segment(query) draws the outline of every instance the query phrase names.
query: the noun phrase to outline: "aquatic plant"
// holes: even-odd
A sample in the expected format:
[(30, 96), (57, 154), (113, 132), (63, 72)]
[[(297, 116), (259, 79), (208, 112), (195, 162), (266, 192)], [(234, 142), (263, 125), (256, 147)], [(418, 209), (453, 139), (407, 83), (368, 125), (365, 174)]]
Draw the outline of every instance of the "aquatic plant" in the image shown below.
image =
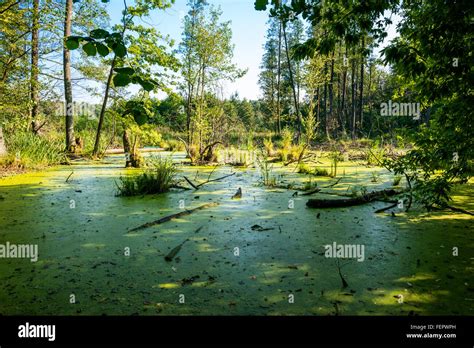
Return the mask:
[(121, 176), (117, 185), (118, 190), (117, 195), (120, 196), (132, 196), (148, 194), (157, 194), (167, 192), (174, 183), (176, 174), (176, 168), (172, 162), (172, 159), (168, 157), (152, 156), (147, 161), (147, 168), (138, 175), (125, 176)]

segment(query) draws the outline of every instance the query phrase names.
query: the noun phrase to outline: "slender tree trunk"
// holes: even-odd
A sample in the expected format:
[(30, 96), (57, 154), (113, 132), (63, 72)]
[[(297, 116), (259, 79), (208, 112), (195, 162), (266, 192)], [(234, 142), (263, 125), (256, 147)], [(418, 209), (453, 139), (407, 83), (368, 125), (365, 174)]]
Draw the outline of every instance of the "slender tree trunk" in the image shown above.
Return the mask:
[(334, 108), (333, 107), (333, 100), (334, 102), (333, 93), (334, 71), (334, 52), (333, 50), (331, 61), (330, 73), (329, 92), (329, 116), (327, 124), (327, 128), (326, 132), (329, 140), (331, 134), (332, 133), (330, 132), (335, 130), (335, 122), (333, 112)]
[(327, 104), (327, 99), (328, 89), (327, 76), (328, 72), (327, 61), (325, 61), (324, 66), (324, 82), (323, 101), (323, 105), (324, 125), (324, 131), (326, 135), (326, 138), (329, 139), (328, 128), (328, 123)]
[(101, 133), (105, 116), (105, 113), (108, 101), (109, 94), (113, 75), (114, 70), (116, 61), (116, 56), (114, 55), (109, 72), (104, 95), (104, 99), (103, 101), (99, 118), (98, 126), (96, 134), (95, 143), (94, 147), (93, 154), (94, 157), (98, 155), (99, 154), (100, 146), (100, 141)]
[(343, 128), (343, 132), (345, 132), (345, 128), (346, 116), (347, 112), (346, 111), (345, 99), (346, 95), (346, 88), (347, 72), (347, 68), (346, 64), (347, 60), (347, 46), (345, 52), (345, 58), (343, 63), (342, 82), (342, 87), (341, 106), (342, 118)]
[(32, 26), (31, 47), (31, 73), (30, 88), (31, 110), (31, 128), (33, 133), (36, 134), (38, 130), (37, 120), (39, 108), (39, 81), (38, 77), (39, 73), (39, 68), (38, 64), (39, 60), (39, 0), (33, 0)]
[(370, 62), (369, 66), (369, 70), (368, 93), (368, 98), (367, 102), (369, 110), (370, 130), (369, 136), (370, 138), (370, 134), (373, 128), (372, 115), (372, 97), (371, 93), (372, 83), (372, 70), (373, 66), (372, 62)]
[(291, 87), (292, 87), (294, 106), (295, 106), (295, 110), (297, 117), (297, 132), (296, 141), (298, 144), (300, 139), (301, 133), (301, 125), (302, 127), (301, 116), (299, 110), (299, 102), (297, 99), (295, 84), (294, 78), (291, 66), (291, 62), (289, 54), (288, 42), (287, 37), (286, 30), (286, 26), (283, 22), (283, 35), (285, 44), (285, 48), (287, 61), (289, 73)]
[(70, 52), (65, 43), (66, 38), (71, 35), (71, 26), (73, 7), (73, 0), (66, 0), (64, 31), (63, 56), (64, 83), (64, 87), (66, 108), (65, 122), (66, 140), (66, 151), (72, 153), (76, 152), (75, 151), (74, 124), (73, 105), (71, 74)]
[(320, 97), (321, 99), (320, 93), (321, 95), (320, 91), (320, 87), (318, 87), (317, 90), (317, 120), (316, 120), (318, 124), (320, 121), (320, 116), (321, 118), (320, 111), (321, 113), (320, 106)]
[[(104, 97), (99, 118), (98, 128), (97, 129), (94, 147), (93, 156), (95, 157), (99, 154), (100, 146), (100, 139), (107, 106), (114, 70), (116, 64), (117, 56), (114, 54), (111, 64), (105, 90)], [(123, 26), (121, 34), (122, 40), (124, 36), (127, 28), (126, 27), (125, 19), (124, 20)], [(125, 13), (123, 17), (125, 18)]]
[(356, 106), (355, 87), (356, 89), (355, 82), (355, 74), (356, 70), (355, 63), (355, 57), (352, 58), (351, 67), (351, 111), (352, 109), (351, 114), (352, 118), (351, 127), (352, 139), (356, 139)]
[(277, 66), (278, 64), (277, 73), (277, 114), (278, 130), (278, 134), (282, 133), (281, 132), (281, 100), (280, 102), (281, 96), (281, 60), (282, 28), (282, 24), (280, 20), (279, 23), (279, 27), (278, 48), (278, 59)]
[(359, 113), (359, 127), (362, 132), (363, 122), (363, 100), (364, 80), (364, 55), (365, 43), (365, 39), (363, 36), (362, 41), (361, 54), (360, 75), (360, 85), (359, 106), (360, 104)]

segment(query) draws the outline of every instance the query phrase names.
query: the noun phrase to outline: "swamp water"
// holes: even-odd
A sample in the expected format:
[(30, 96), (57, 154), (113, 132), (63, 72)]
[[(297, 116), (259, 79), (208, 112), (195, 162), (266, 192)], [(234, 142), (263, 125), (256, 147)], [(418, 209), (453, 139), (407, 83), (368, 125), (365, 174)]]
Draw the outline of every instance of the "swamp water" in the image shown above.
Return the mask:
[[(430, 212), (414, 209), (408, 213), (394, 209), (395, 214), (374, 214), (374, 210), (389, 204), (380, 202), (340, 209), (306, 209), (307, 196), (293, 196), (294, 190), (261, 187), (259, 170), (220, 167), (212, 173), (211, 179), (236, 171), (236, 175), (204, 185), (197, 191), (174, 191), (166, 194), (142, 197), (116, 197), (115, 180), (134, 171), (123, 167), (123, 156), (110, 156), (101, 164), (81, 162), (72, 165), (0, 179), (0, 243), (38, 244), (39, 260), (0, 258), (0, 315), (328, 315), (474, 315), (474, 252), (473, 217), (447, 212)], [(394, 177), (384, 169), (367, 167), (351, 163), (339, 163), (338, 174), (344, 176), (340, 183), (324, 190), (345, 193), (356, 185), (365, 185), (369, 191), (390, 187)], [(364, 245), (365, 258), (361, 263), (354, 259), (340, 260), (339, 266), (348, 286), (343, 289), (336, 259), (325, 257), (325, 246), (335, 243)], [(180, 211), (183, 202), (188, 210), (209, 202), (218, 202), (219, 206), (197, 211), (181, 218), (128, 234), (129, 229)], [(474, 211), (474, 188), (472, 183), (458, 189), (453, 205)], [(274, 166), (274, 174), (286, 184), (295, 183), (301, 188), (309, 176), (294, 173), (292, 168)], [(180, 166), (180, 173), (197, 182), (205, 182), (213, 168)], [(172, 262), (165, 261), (164, 256), (187, 239)], [(331, 178), (311, 177), (321, 187), (335, 182)], [(230, 199), (240, 186), (243, 193), (241, 200)], [(336, 198), (318, 193), (309, 197)], [(453, 247), (458, 247), (459, 256), (453, 256)], [(372, 181), (376, 172), (377, 182)]]

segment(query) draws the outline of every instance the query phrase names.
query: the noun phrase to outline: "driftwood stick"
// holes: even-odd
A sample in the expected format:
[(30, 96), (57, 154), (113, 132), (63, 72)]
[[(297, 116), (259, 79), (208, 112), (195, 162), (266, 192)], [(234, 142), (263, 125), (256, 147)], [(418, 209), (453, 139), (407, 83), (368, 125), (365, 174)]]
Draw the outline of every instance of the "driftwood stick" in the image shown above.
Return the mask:
[(153, 226), (167, 222), (173, 219), (188, 215), (189, 215), (194, 212), (200, 210), (217, 206), (220, 203), (213, 202), (212, 203), (208, 203), (192, 209), (188, 210), (181, 211), (181, 212), (170, 215), (151, 222), (149, 222), (134, 228), (128, 231), (127, 233), (133, 232)]
[(173, 259), (177, 254), (180, 250), (183, 245), (189, 240), (187, 239), (181, 243), (170, 251), (165, 257), (165, 260), (168, 262), (172, 261)]
[(312, 194), (320, 192), (321, 190), (320, 188), (316, 188), (308, 192), (303, 193), (302, 196), (305, 196), (312, 195)]
[(396, 203), (395, 203), (389, 206), (376, 210), (374, 213), (381, 213), (385, 211), (393, 208), (397, 206), (398, 202)]
[(321, 187), (324, 188), (328, 188), (333, 187), (339, 183), (342, 179), (344, 177), (340, 177), (340, 178), (336, 180), (337, 181), (332, 184), (325, 186)]
[(171, 185), (170, 188), (173, 188), (185, 190), (190, 190), (190, 188), (175, 184), (173, 185)]
[(74, 173), (74, 171), (72, 171), (67, 178), (65, 182), (68, 183), (68, 181), (70, 178)]
[(235, 172), (230, 174), (229, 174), (222, 177), (216, 178), (217, 179), (208, 180), (204, 182), (197, 185), (195, 186), (198, 188), (208, 183), (221, 180), (234, 175), (236, 174)]
[(446, 207), (456, 212), (458, 212), (470, 215), (474, 215), (474, 213), (463, 209), (447, 205)]
[(190, 180), (185, 176), (183, 176), (186, 181), (196, 190), (198, 190), (198, 186), (197, 186), (190, 181), (192, 180)]

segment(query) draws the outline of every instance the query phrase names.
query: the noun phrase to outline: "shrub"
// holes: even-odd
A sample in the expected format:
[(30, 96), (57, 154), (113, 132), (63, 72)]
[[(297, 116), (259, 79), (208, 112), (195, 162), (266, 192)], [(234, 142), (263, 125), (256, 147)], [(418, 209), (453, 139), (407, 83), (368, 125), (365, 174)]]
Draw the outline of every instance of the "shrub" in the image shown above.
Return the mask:
[(316, 176), (329, 176), (329, 174), (327, 170), (325, 169), (315, 168), (314, 172), (312, 173)]
[(122, 177), (119, 178), (120, 182), (116, 185), (118, 189), (117, 196), (132, 196), (148, 194), (156, 194), (168, 192), (170, 187), (172, 186), (175, 180), (176, 170), (171, 158), (155, 157), (148, 158), (147, 165), (149, 167), (139, 174), (138, 175)]
[(300, 163), (299, 167), (298, 168), (298, 173), (303, 174), (313, 174), (313, 172), (309, 166), (305, 163)]

